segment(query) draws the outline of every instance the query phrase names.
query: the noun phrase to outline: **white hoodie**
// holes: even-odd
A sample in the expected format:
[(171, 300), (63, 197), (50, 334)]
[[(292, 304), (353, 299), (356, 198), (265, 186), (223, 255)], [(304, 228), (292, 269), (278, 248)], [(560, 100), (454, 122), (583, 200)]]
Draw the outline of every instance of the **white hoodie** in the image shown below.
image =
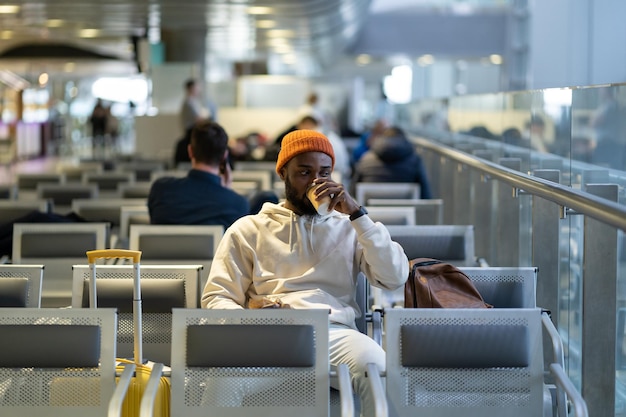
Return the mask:
[(355, 327), (355, 320), (361, 313), (355, 300), (355, 292), (358, 273), (363, 272), (373, 286), (393, 290), (403, 286), (408, 276), (408, 259), (400, 245), (392, 241), (386, 227), (380, 223), (375, 223), (366, 215), (351, 222), (346, 215), (334, 211), (324, 216), (300, 216), (280, 204), (265, 203), (259, 214), (242, 217), (228, 228), (218, 247), (202, 297), (202, 308), (246, 308), (250, 299), (260, 301), (264, 298), (278, 300), (294, 309), (330, 308), (330, 321)]

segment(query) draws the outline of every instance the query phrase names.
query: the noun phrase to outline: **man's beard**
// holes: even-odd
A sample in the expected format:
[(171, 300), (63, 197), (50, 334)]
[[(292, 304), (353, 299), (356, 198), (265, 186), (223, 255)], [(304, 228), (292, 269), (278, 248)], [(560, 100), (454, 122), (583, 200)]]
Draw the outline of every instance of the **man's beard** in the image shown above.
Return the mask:
[(318, 215), (317, 211), (306, 195), (300, 196), (298, 195), (296, 190), (291, 184), (287, 176), (285, 179), (285, 192), (286, 200), (297, 210), (299, 215)]

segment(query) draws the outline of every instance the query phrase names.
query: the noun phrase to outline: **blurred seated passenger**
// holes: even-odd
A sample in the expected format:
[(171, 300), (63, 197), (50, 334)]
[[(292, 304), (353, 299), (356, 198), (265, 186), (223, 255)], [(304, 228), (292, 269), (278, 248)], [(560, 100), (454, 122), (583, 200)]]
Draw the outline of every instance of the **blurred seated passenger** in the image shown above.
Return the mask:
[(10, 260), (12, 256), (13, 240), (13, 229), (15, 224), (20, 223), (80, 223), (87, 222), (87, 220), (73, 212), (66, 214), (60, 214), (52, 212), (42, 212), (38, 210), (35, 210), (24, 215), (2, 224), (0, 224), (0, 257), (6, 257)]
[(356, 164), (353, 184), (360, 182), (391, 182), (418, 183), (420, 187), (420, 198), (425, 199), (432, 198), (431, 190), (422, 159), (415, 150), (414, 146), (407, 138), (403, 131), (395, 126), (385, 130), (382, 135), (378, 136), (371, 145), (371, 149), (364, 154), (360, 161)]
[(549, 146), (552, 144), (547, 140), (546, 133), (546, 125), (544, 119), (540, 116), (536, 115), (532, 115), (530, 120), (527, 121), (525, 125), (525, 129), (522, 135), (526, 147), (530, 146), (530, 149), (543, 153), (549, 153)]
[(269, 144), (266, 148), (264, 159), (268, 161), (276, 162), (283, 138), (287, 134), (297, 130), (318, 130), (318, 122), (312, 115), (306, 115), (301, 118), (293, 125), (292, 125), (277, 136), (273, 143)]
[(590, 125), (593, 130), (593, 150), (591, 156), (591, 162), (598, 165), (621, 170), (626, 169), (626, 109), (620, 104), (616, 95), (616, 87), (598, 88), (599, 99), (601, 100), (600, 105), (590, 121)]
[(502, 133), (502, 142), (510, 145), (519, 146), (523, 146), (524, 143), (521, 132), (518, 128), (514, 127), (506, 128)]
[(332, 130), (324, 129), (313, 115), (305, 115), (297, 123), (277, 136), (275, 143), (270, 147), (266, 153), (266, 160), (276, 161), (283, 137), (292, 132), (299, 130), (313, 130), (323, 133), (331, 143), (335, 154), (335, 167), (334, 172), (338, 173), (342, 176), (342, 180), (348, 182), (351, 175), (351, 171), (350, 156), (347, 148), (344, 142), (338, 134)]
[(370, 148), (371, 144), (375, 139), (375, 138), (383, 133), (385, 129), (389, 127), (387, 122), (383, 119), (378, 119), (374, 124), (371, 129), (365, 132), (360, 136), (360, 140), (358, 145), (354, 149), (352, 155), (352, 165), (356, 164), (361, 158)]
[(188, 128), (185, 133), (184, 136), (177, 141), (174, 152), (174, 168), (176, 168), (181, 164), (187, 163), (191, 162), (189, 155), (188, 148), (191, 140), (191, 136), (192, 128)]
[(468, 134), (466, 135), (487, 139), (495, 139), (496, 137), (487, 127), (480, 125), (479, 126), (475, 126), (471, 128), (466, 132), (463, 133)]
[(251, 132), (246, 135), (241, 136), (232, 141), (229, 147), (231, 160), (235, 161), (235, 167), (237, 161), (257, 161), (263, 158), (263, 149), (267, 140), (266, 136), (258, 132)]
[(192, 224), (221, 225), (227, 228), (237, 219), (249, 213), (249, 203), (247, 199), (231, 189), (232, 177), (228, 151), (228, 136), (220, 124), (207, 120), (203, 120), (194, 125), (191, 132), (190, 143), (187, 148), (191, 164), (191, 169), (186, 177), (181, 178), (169, 177), (160, 178), (154, 182), (150, 190), (148, 202), (151, 224)]

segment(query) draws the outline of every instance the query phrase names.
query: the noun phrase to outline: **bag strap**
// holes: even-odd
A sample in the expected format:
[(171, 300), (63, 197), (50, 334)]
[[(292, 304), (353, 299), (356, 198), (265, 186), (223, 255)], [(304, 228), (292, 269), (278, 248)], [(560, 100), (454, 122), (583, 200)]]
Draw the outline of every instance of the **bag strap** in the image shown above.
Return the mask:
[(413, 268), (417, 267), (434, 265), (443, 263), (443, 261), (435, 259), (422, 258), (425, 260), (421, 260), (417, 259), (413, 264)]

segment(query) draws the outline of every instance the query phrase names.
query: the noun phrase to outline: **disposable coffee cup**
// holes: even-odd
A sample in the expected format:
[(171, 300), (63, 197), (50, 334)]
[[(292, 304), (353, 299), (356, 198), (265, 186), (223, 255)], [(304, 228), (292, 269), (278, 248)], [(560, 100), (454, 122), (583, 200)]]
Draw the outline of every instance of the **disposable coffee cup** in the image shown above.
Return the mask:
[(324, 214), (328, 214), (328, 208), (330, 204), (331, 200), (329, 196), (327, 196), (317, 201), (315, 194), (315, 190), (322, 184), (312, 184), (307, 191), (307, 196), (308, 198), (316, 209), (318, 213), (322, 215)]

